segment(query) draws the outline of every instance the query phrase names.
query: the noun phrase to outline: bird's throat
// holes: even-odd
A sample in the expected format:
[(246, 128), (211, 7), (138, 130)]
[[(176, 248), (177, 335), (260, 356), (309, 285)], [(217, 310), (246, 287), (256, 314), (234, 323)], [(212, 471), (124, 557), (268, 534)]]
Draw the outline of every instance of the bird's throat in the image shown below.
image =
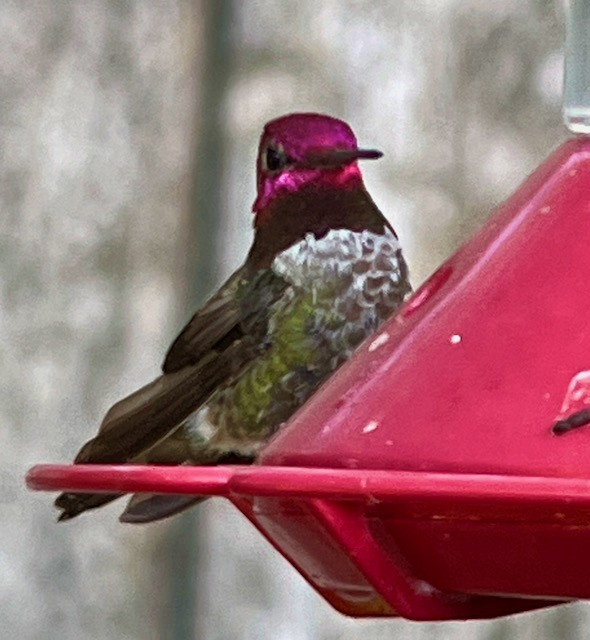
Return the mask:
[(257, 212), (254, 225), (255, 237), (247, 262), (249, 268), (256, 270), (269, 267), (276, 255), (303, 239), (310, 232), (318, 238), (324, 237), (331, 229), (346, 229), (360, 232), (365, 230), (381, 234), (389, 225), (366, 191), (362, 182), (353, 182), (352, 180), (343, 185), (326, 185), (308, 184), (294, 192), (288, 192), (276, 198), (265, 208)]

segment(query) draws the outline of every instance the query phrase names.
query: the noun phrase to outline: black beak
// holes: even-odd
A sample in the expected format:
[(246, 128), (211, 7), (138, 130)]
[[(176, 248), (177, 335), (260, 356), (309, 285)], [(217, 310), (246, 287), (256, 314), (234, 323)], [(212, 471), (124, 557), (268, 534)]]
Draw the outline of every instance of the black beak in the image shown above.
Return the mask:
[(346, 149), (324, 148), (319, 148), (310, 151), (302, 162), (297, 163), (298, 166), (304, 168), (338, 167), (346, 165), (361, 159), (379, 159), (384, 154), (378, 150), (360, 149)]

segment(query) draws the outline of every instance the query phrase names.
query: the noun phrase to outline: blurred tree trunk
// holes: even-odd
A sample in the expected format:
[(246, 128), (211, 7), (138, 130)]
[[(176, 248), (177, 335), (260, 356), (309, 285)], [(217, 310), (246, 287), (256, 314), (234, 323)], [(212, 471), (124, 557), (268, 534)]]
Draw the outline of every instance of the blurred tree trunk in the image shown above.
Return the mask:
[[(184, 287), (186, 304), (185, 317), (190, 318), (196, 309), (204, 303), (219, 281), (220, 254), (224, 245), (221, 233), (223, 216), (222, 196), (225, 180), (224, 160), (226, 149), (225, 104), (233, 63), (231, 29), (233, 13), (233, 0), (204, 0), (202, 4), (203, 34), (203, 49), (201, 59), (202, 81), (194, 97), (200, 108), (197, 116), (200, 135), (196, 141), (193, 162), (191, 205), (184, 225), (186, 246), (181, 243), (182, 251), (187, 257), (187, 276)], [(200, 571), (201, 560), (206, 558), (207, 552), (198, 509), (193, 509), (176, 519), (166, 543), (171, 590), (171, 606), (166, 615), (167, 622), (163, 637), (172, 640), (202, 637), (198, 632), (199, 622), (207, 614), (206, 609), (198, 606), (200, 589), (207, 590), (207, 585)]]

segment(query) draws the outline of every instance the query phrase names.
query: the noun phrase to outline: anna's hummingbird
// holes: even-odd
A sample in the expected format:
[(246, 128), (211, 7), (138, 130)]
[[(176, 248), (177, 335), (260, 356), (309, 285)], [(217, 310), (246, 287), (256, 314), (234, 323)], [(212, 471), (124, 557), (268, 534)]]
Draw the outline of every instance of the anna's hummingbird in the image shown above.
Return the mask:
[[(211, 465), (227, 462), (252, 462), (265, 442), (354, 350), (380, 323), (399, 307), (411, 289), (398, 238), (365, 189), (357, 160), (380, 158), (380, 151), (359, 149), (354, 134), (344, 121), (314, 113), (298, 113), (275, 119), (264, 126), (257, 159), (257, 196), (253, 206), (255, 237), (245, 262), (191, 320), (173, 343), (166, 356), (161, 377), (114, 405), (106, 414), (97, 436), (83, 446), (74, 463), (133, 463)], [(177, 513), (200, 499), (192, 496), (135, 495), (120, 518), (126, 522), (149, 522)], [(62, 493), (56, 501), (61, 521), (111, 501), (118, 495)]]

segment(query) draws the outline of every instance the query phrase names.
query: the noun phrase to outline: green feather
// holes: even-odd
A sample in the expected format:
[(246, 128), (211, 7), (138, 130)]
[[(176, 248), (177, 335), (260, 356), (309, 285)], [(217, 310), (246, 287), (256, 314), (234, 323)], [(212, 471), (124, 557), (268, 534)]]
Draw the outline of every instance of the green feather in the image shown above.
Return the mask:
[(313, 342), (309, 334), (309, 321), (318, 310), (310, 293), (299, 295), (277, 310), (271, 323), (270, 346), (265, 352), (261, 354), (235, 385), (225, 390), (224, 394), (222, 412), (226, 412), (226, 424), (230, 431), (251, 436), (268, 432), (269, 427), (273, 426), (265, 418), (282, 391), (281, 382), (289, 373), (308, 366), (313, 362), (314, 353)]

